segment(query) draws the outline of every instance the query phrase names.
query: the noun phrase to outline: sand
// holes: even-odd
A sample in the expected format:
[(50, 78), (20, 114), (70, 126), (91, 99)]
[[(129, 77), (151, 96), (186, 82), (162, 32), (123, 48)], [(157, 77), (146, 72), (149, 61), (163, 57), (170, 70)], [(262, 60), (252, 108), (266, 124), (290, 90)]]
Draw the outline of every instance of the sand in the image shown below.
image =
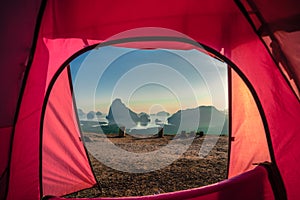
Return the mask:
[[(118, 138), (117, 135), (110, 135), (106, 138), (98, 134), (90, 133), (84, 133), (86, 142), (86, 146), (90, 153), (90, 158), (94, 171), (99, 183), (100, 190), (96, 187), (71, 194), (67, 197), (110, 197), (131, 196), (150, 195), (189, 189), (203, 186), (215, 183), (225, 179), (227, 172), (228, 140), (228, 136), (212, 136), (206, 135), (192, 140), (183, 136), (175, 140), (181, 144), (173, 147), (169, 144), (175, 141), (174, 136), (165, 136), (162, 138), (153, 137), (145, 138), (135, 137), (127, 134), (125, 138)], [(99, 148), (99, 144), (104, 146), (102, 142), (107, 139), (111, 144), (116, 145), (119, 149), (129, 153), (126, 158), (123, 154), (119, 155), (114, 153), (119, 151), (108, 148)], [(138, 166), (125, 164), (132, 161), (133, 156), (146, 155)], [(155, 156), (164, 154), (164, 151), (160, 151), (165, 147), (165, 149), (173, 148), (174, 155), (168, 152), (160, 159), (153, 160)], [(174, 160), (173, 162), (163, 167), (157, 167), (158, 169), (148, 172), (148, 170), (163, 163), (162, 159), (168, 162)], [(109, 154), (113, 156), (101, 160), (105, 160), (101, 162), (94, 158), (99, 156), (99, 154), (105, 155)], [(193, 141), (182, 155), (180, 151), (185, 149), (189, 141)], [(116, 170), (114, 166), (120, 167), (122, 171)], [(154, 162), (154, 164), (149, 164), (149, 162)], [(202, 153), (199, 155), (200, 148)], [(137, 163), (142, 160), (134, 161)], [(152, 154), (156, 152), (159, 154)], [(153, 157), (147, 155), (153, 155)]]

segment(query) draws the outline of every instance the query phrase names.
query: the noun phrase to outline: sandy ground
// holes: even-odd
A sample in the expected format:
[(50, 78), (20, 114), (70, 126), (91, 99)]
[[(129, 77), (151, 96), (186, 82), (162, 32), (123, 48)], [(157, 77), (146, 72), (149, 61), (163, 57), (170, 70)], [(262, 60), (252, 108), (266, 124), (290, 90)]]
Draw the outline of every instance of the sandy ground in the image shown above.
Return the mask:
[(115, 135), (109, 135), (105, 137), (102, 135), (91, 133), (84, 133), (86, 142), (86, 146), (89, 151), (92, 164), (100, 186), (100, 190), (96, 187), (71, 194), (67, 197), (107, 197), (130, 196), (150, 195), (188, 189), (194, 188), (218, 182), (225, 179), (227, 171), (228, 143), (228, 136), (205, 136), (198, 138), (191, 138), (184, 136), (179, 138), (172, 136), (165, 136), (162, 138), (152, 137), (144, 138), (128, 135), (124, 138), (119, 138)]

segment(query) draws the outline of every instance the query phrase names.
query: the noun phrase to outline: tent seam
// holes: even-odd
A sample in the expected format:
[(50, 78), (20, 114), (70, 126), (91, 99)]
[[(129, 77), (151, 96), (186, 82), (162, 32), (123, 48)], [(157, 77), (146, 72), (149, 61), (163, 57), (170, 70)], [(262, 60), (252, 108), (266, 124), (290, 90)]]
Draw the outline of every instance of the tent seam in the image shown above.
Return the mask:
[[(244, 16), (251, 26), (254, 32), (258, 37), (260, 41), (261, 41), (268, 53), (272, 59), (277, 68), (280, 72), (283, 77), (291, 90), (297, 99), (300, 101), (300, 97), (299, 97), (294, 89), (288, 79), (284, 74), (284, 73), (274, 57), (267, 45), (260, 35), (259, 30), (257, 30), (252, 20), (248, 14), (247, 10), (244, 7), (240, 0), (234, 0), (240, 10)], [(274, 35), (269, 32), (268, 30), (268, 32), (272, 41), (277, 41)], [(300, 84), (296, 83), (296, 88), (298, 91), (300, 90), (299, 85)], [(267, 24), (261, 21), (259, 21), (263, 24)], [(251, 1), (247, 0), (248, 3)], [(251, 7), (253, 6), (251, 3)], [(284, 56), (284, 57), (286, 56), (282, 53)], [(259, 20), (261, 20), (260, 17)], [(290, 66), (289, 69), (291, 69)], [(280, 50), (282, 51), (281, 48)], [(258, 12), (257, 10), (256, 12)], [(290, 74), (289, 72), (288, 74)]]
[[(250, 91), (253, 96), (258, 108), (259, 112), (262, 117), (263, 114), (262, 120), (265, 131), (265, 133), (269, 149), (269, 151), (272, 163), (275, 169), (274, 170), (277, 174), (277, 181), (281, 182), (282, 190), (286, 199), (287, 199), (287, 195), (286, 190), (280, 171), (276, 162), (274, 150), (270, 132), (267, 119), (263, 109), (262, 105), (256, 102), (260, 102), (257, 94), (253, 95), (256, 89), (248, 87)], [(286, 77), (285, 77), (275, 61), (270, 51), (267, 47), (265, 43), (259, 35), (253, 22), (250, 17), (247, 13), (247, 11), (240, 0), (234, 0), (238, 8), (239, 8), (243, 15), (249, 23), (252, 28), (254, 32), (262, 43), (275, 64), (284, 78), (286, 82), (289, 86), (298, 100), (299, 100), (294, 90), (289, 83)], [(275, 188), (272, 188), (274, 193)], [(279, 189), (277, 188), (276, 188), (277, 191)]]
[(77, 111), (77, 106), (75, 97), (74, 92), (72, 81), (71, 71), (70, 69), (70, 65), (68, 65), (67, 68), (68, 68), (69, 86), (71, 91), (73, 103), (74, 110), (76, 117), (78, 129), (80, 133), (80, 139), (84, 148), (86, 156), (88, 160), (89, 166), (93, 175), (97, 186), (100, 193), (102, 192), (101, 187), (99, 183), (97, 178), (96, 177), (94, 169), (92, 166), (89, 154), (88, 155), (88, 151), (86, 147), (82, 136), (82, 132)]
[(9, 183), (11, 172), (12, 153), (13, 149), (15, 130), (16, 125), (19, 118), (19, 112), (21, 105), (27, 82), (29, 74), (33, 61), (36, 49), (38, 37), (39, 35), (43, 17), (44, 16), (44, 12), (47, 4), (47, 0), (42, 0), (39, 9), (36, 20), (34, 32), (32, 40), (31, 49), (31, 50), (29, 54), (27, 65), (25, 68), (25, 70), (22, 82), (22, 87), (21, 87), (17, 103), (16, 110), (14, 117), (14, 119), (12, 129), (12, 133), (10, 141), (9, 160), (8, 159), (7, 174), (8, 178), (7, 179), (7, 185), (5, 189), (4, 199), (7, 199), (9, 190)]

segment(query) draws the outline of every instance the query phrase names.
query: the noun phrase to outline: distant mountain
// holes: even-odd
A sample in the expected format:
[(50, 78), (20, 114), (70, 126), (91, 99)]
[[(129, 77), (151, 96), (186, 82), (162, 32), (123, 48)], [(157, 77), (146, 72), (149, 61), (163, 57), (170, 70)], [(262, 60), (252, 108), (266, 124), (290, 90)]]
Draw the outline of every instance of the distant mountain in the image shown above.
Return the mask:
[(93, 111), (91, 111), (87, 113), (87, 119), (94, 119), (95, 115), (95, 112)]
[(84, 111), (82, 109), (78, 108), (77, 110), (78, 116), (80, 119), (85, 117), (86, 116), (86, 112), (85, 114)]
[(143, 112), (142, 111), (139, 115), (138, 113), (139, 118), (139, 122), (140, 121), (142, 126), (146, 126), (150, 121), (150, 117), (147, 113)]
[(150, 117), (147, 113), (143, 112), (142, 112), (137, 115), (140, 117), (145, 116), (149, 118)]
[(169, 124), (173, 125), (181, 130), (190, 131), (197, 131), (201, 130), (206, 132), (209, 126), (217, 130), (222, 130), (222, 132), (226, 131), (227, 127), (227, 115), (226, 115), (222, 112), (218, 110), (213, 106), (198, 106), (200, 107), (190, 109), (182, 110), (180, 110), (175, 113), (170, 117), (167, 119)]
[(134, 126), (140, 121), (140, 117), (134, 112), (125, 106), (125, 104), (120, 100), (122, 99), (115, 99), (112, 103), (109, 109), (109, 112), (106, 118), (108, 120), (109, 124), (117, 124), (119, 127), (124, 126), (127, 128), (130, 128)]
[[(190, 109), (182, 110), (178, 111), (172, 115), (167, 119), (169, 127), (175, 130), (182, 131), (204, 131), (206, 134), (209, 127), (210, 132), (214, 132), (217, 134), (221, 132), (223, 134), (227, 134), (228, 130), (228, 116), (223, 112), (218, 110), (213, 106), (198, 106), (200, 107)], [(150, 121), (150, 117), (147, 113), (143, 112), (138, 114), (133, 111), (129, 108), (119, 99), (115, 99), (112, 103), (109, 109), (109, 112), (106, 118), (109, 124), (115, 124), (120, 127), (125, 126), (127, 130), (136, 126), (138, 122), (145, 127)], [(162, 111), (155, 115), (162, 116), (167, 116), (169, 113)], [(163, 123), (158, 118), (155, 122), (157, 124)]]
[(167, 116), (171, 115), (167, 112), (165, 111), (161, 111), (156, 114), (158, 116)]
[(98, 117), (99, 117), (104, 113), (102, 113), (99, 111), (98, 111), (94, 114)]

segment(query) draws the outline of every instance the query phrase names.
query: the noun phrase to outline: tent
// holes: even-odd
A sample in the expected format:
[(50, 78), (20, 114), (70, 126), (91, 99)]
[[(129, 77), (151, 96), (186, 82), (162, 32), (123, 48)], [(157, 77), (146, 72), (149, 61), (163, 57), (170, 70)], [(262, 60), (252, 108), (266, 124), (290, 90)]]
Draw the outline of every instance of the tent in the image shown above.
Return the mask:
[[(190, 190), (145, 197), (136, 197), (132, 199), (148, 198), (153, 199), (287, 199), (294, 200), (299, 199), (300, 163), (299, 145), (300, 141), (299, 127), (300, 117), (299, 94), (300, 80), (300, 6), (296, 0), (279, 1), (237, 0), (217, 0), (207, 1), (187, 0), (117, 1), (75, 0), (54, 0), (44, 1), (38, 0), (22, 1), (1, 1), (1, 55), (0, 90), (1, 96), (0, 111), (0, 199), (39, 199), (47, 195), (58, 196), (51, 199), (59, 199), (62, 195), (94, 186), (96, 182), (74, 117), (74, 106), (68, 73), (64, 66), (84, 48), (103, 43), (107, 38), (127, 30), (144, 27), (160, 27), (174, 30), (187, 35), (210, 49), (231, 64), (230, 107), (230, 129), (231, 133), (229, 170), (228, 179), (218, 184)], [(148, 37), (147, 32), (134, 37)], [(252, 163), (261, 163), (257, 167)], [(114, 40), (123, 40), (118, 37)]]

